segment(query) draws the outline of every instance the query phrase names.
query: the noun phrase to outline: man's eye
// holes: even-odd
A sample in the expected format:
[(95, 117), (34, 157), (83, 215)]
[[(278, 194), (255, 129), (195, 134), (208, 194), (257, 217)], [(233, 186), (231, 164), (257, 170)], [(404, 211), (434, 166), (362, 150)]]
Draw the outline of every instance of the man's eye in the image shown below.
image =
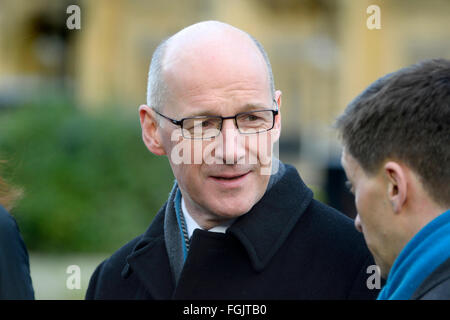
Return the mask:
[(206, 119), (204, 120), (196, 120), (192, 123), (190, 122), (185, 124), (185, 129), (190, 130), (203, 129), (207, 128), (211, 128), (215, 126), (215, 123), (210, 119)]
[(212, 125), (212, 122), (209, 120), (203, 120), (201, 124), (203, 128), (208, 127)]
[(254, 115), (248, 115), (245, 120), (250, 121), (255, 121), (259, 119), (260, 118)]

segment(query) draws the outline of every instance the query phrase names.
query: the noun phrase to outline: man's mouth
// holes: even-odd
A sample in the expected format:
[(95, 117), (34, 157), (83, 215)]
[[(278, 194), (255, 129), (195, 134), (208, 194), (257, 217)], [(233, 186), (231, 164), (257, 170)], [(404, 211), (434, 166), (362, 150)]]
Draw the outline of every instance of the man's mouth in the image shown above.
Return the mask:
[(249, 172), (241, 173), (233, 173), (227, 174), (213, 175), (209, 177), (215, 182), (219, 184), (220, 186), (228, 188), (235, 188), (241, 186), (251, 171), (247, 171)]
[(229, 180), (237, 179), (244, 176), (248, 174), (250, 172), (244, 172), (246, 173), (238, 174), (223, 174), (215, 176), (211, 176), (216, 179)]

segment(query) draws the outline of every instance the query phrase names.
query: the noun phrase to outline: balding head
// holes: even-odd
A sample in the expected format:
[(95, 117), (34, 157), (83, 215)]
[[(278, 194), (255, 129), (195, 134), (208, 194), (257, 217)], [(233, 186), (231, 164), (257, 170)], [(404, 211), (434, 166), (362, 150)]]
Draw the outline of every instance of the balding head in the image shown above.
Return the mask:
[[(267, 55), (261, 44), (257, 40), (247, 33), (230, 25), (216, 21), (205, 21), (187, 27), (164, 41), (158, 46), (153, 55), (149, 72), (147, 94), (147, 105), (159, 110), (166, 104), (167, 97), (175, 89), (170, 87), (168, 79), (178, 77), (180, 68), (188, 69), (188, 75), (194, 77), (206, 72), (213, 77), (217, 72), (222, 73), (224, 69), (239, 72), (245, 72), (243, 66), (250, 66), (263, 68), (265, 72), (265, 78), (268, 82), (268, 89), (273, 99), (275, 95), (275, 88), (271, 66)], [(233, 75), (239, 77), (238, 73)]]

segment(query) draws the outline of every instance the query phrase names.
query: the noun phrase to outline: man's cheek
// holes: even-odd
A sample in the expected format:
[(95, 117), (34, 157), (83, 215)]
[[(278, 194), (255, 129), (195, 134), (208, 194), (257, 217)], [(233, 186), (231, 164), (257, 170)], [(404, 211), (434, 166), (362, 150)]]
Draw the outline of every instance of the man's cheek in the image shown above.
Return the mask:
[(170, 143), (166, 143), (169, 147), (170, 145), (168, 154), (169, 160), (173, 165), (178, 166), (182, 166), (188, 164), (193, 163), (192, 158), (192, 146), (189, 140), (183, 139), (180, 130), (174, 130), (171, 135), (170, 139)]
[(270, 133), (261, 134), (255, 135), (254, 142), (252, 142), (254, 146), (252, 153), (256, 154), (257, 159), (258, 157), (258, 162), (260, 166), (260, 174), (265, 175), (269, 175), (272, 173), (271, 170), (273, 151), (274, 144), (271, 142), (273, 141), (272, 136)]

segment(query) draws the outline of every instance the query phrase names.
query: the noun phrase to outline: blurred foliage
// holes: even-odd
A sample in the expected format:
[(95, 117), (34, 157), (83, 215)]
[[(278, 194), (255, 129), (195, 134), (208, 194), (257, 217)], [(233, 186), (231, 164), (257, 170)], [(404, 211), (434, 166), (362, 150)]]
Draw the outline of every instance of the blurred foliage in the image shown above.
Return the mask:
[(153, 155), (146, 148), (142, 141), (137, 110), (133, 112), (126, 112), (117, 108), (107, 108), (102, 111), (86, 113), (64, 100), (43, 102), (6, 110), (0, 110), (0, 159), (8, 160), (1, 171), (11, 183), (23, 189), (24, 193), (13, 212), (29, 250), (40, 250), (50, 252), (112, 252), (136, 236), (144, 232), (160, 207), (166, 200), (174, 179), (166, 158)]

